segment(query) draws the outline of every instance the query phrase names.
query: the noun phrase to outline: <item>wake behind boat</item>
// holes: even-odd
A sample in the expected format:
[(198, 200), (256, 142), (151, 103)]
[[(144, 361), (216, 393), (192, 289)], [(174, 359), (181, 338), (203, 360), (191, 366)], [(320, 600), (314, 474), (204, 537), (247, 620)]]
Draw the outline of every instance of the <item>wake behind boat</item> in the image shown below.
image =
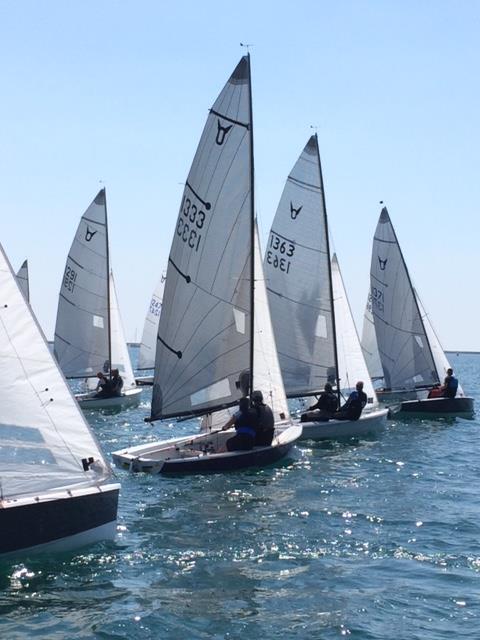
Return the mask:
[(211, 423), (224, 422), (228, 416), (224, 410), (235, 407), (241, 398), (251, 394), (254, 388), (261, 390), (272, 410), (278, 427), (270, 445), (251, 448), (246, 451), (225, 451), (226, 441), (235, 434), (231, 430), (216, 434), (201, 434), (129, 448), (112, 453), (115, 463), (132, 471), (142, 470), (155, 473), (224, 471), (273, 463), (286, 454), (301, 433), (301, 428), (292, 426), (280, 372), (266, 294), (260, 249), (254, 215), (253, 146), (250, 69), (250, 58), (242, 58), (210, 111), (185, 187), (169, 258), (162, 309), (158, 328), (151, 416), (151, 420), (188, 416), (208, 416)]
[[(427, 415), (469, 417), (473, 415), (474, 405), (473, 398), (466, 396), (461, 386), (456, 387), (453, 398), (449, 390), (438, 389), (443, 382), (450, 365), (417, 292), (413, 286), (404, 258), (386, 207), (383, 207), (375, 233), (372, 250), (371, 273), (371, 308), (374, 321), (376, 343), (382, 366), (385, 385), (391, 394), (401, 394), (402, 401), (391, 410), (395, 416), (420, 417)], [(415, 393), (415, 399), (405, 398), (404, 392)], [(438, 392), (445, 397), (427, 398)]]
[(309, 140), (289, 175), (272, 225), (264, 262), (265, 272), (268, 284), (268, 294), (280, 364), (288, 397), (299, 399), (305, 409), (326, 383), (335, 384), (338, 398), (354, 389), (357, 381), (363, 380), (369, 403), (358, 420), (302, 421), (303, 430), (301, 439), (326, 439), (352, 437), (381, 431), (384, 427), (388, 410), (378, 407), (374, 390), (365, 364), (336, 257), (330, 258), (328, 226), (317, 135), (313, 135)]
[[(108, 224), (105, 189), (101, 189), (82, 217), (68, 255), (60, 290), (54, 341), (54, 352), (61, 368), (67, 378), (84, 380), (88, 392), (77, 394), (77, 399), (82, 409), (110, 409), (119, 410), (139, 403), (142, 390), (136, 386), (120, 315), (114, 281), (109, 262)], [(124, 385), (113, 386), (112, 374), (117, 369)], [(105, 375), (107, 381), (103, 383), (103, 389), (97, 388), (99, 382), (98, 373)]]
[(26, 554), (43, 551), (49, 552), (73, 549), (95, 541), (111, 538), (115, 536), (119, 485), (112, 482), (111, 471), (71, 392), (49, 350), (48, 345), (5, 255), (0, 245), (0, 288), (2, 303), (0, 313), (0, 393), (1, 418), (0, 477), (1, 488), (0, 511), (0, 554)]

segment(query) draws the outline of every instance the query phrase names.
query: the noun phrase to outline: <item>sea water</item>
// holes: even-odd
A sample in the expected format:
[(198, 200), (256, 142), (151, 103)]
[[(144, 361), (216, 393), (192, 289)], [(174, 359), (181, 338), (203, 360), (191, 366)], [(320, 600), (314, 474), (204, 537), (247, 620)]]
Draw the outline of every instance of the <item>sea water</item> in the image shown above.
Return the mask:
[[(338, 638), (396, 640), (480, 638), (480, 541), (479, 476), (480, 420), (444, 419), (389, 422), (386, 431), (377, 438), (343, 443), (301, 443), (283, 463), (266, 469), (223, 474), (171, 478), (116, 471), (121, 484), (117, 540), (65, 555), (0, 562), (0, 639), (102, 639), (219, 639)], [(197, 421), (146, 424), (152, 390), (144, 389), (141, 406), (115, 415), (90, 414), (88, 418), (106, 453), (125, 446), (198, 430)], [(480, 355), (451, 355), (451, 362), (467, 393), (474, 396), (480, 414)]]

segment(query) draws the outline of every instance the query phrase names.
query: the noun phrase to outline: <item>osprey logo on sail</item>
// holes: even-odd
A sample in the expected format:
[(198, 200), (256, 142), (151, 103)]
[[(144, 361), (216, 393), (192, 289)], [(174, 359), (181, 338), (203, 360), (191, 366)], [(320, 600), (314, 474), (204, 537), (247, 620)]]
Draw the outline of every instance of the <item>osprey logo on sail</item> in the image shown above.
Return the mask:
[(219, 119), (217, 119), (217, 127), (216, 144), (220, 145), (220, 147), (224, 143), (226, 136), (229, 132), (232, 129), (233, 125), (228, 125), (230, 126), (224, 127), (222, 126)]
[(385, 270), (388, 258), (384, 260), (382, 260), (378, 255), (379, 264), (381, 272)]
[(293, 207), (293, 203), (291, 201), (290, 204), (290, 209), (291, 219), (294, 220), (295, 220), (301, 211), (303, 207), (303, 205), (302, 205), (296, 209)]
[(90, 242), (93, 237), (97, 232), (95, 229), (95, 231), (91, 231), (87, 224), (87, 229), (85, 235), (85, 240), (86, 242)]

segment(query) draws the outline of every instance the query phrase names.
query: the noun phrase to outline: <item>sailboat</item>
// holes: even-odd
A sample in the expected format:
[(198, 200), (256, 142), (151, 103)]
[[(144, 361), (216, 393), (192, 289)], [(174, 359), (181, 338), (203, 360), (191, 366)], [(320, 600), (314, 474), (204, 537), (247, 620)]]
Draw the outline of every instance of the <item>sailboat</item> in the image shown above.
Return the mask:
[(0, 290), (2, 298), (0, 313), (0, 428), (1, 436), (0, 459), (0, 554), (24, 554), (32, 552), (68, 550), (96, 541), (113, 537), (115, 533), (119, 485), (111, 481), (111, 471), (67, 384), (49, 350), (46, 340), (26, 299), (2, 247), (0, 245)]
[(268, 294), (280, 364), (288, 398), (298, 398), (304, 407), (307, 399), (320, 393), (328, 381), (335, 386), (339, 397), (354, 389), (357, 381), (363, 380), (369, 403), (358, 421), (303, 422), (302, 439), (323, 439), (352, 437), (381, 430), (385, 423), (387, 411), (378, 407), (375, 392), (366, 368), (336, 257), (330, 258), (328, 226), (317, 134), (311, 136), (287, 179), (271, 229), (264, 262)]
[(469, 416), (473, 413), (473, 399), (466, 396), (460, 385), (455, 398), (426, 398), (429, 390), (441, 384), (447, 370), (450, 366), (412, 282), (386, 207), (383, 207), (374, 236), (371, 266), (371, 298), (376, 337), (386, 388), (396, 393), (415, 392), (418, 398), (412, 400), (403, 400), (395, 410), (395, 415), (406, 414), (410, 416), (436, 415)]
[(28, 262), (26, 259), (22, 264), (16, 275), (17, 280), (21, 290), (28, 303), (30, 299), (29, 290), (29, 279), (28, 266)]
[(186, 182), (169, 257), (163, 302), (158, 331), (151, 413), (151, 420), (185, 417), (207, 416), (210, 426), (224, 423), (241, 397), (251, 394), (253, 389), (259, 389), (272, 409), (278, 426), (271, 446), (256, 447), (248, 451), (225, 451), (226, 440), (232, 436), (232, 431), (212, 431), (125, 449), (112, 454), (115, 462), (125, 469), (155, 473), (187, 473), (229, 470), (269, 464), (284, 456), (301, 433), (301, 427), (292, 426), (277, 358), (266, 294), (260, 249), (254, 216), (253, 145), (250, 69), (249, 55), (242, 58), (211, 109)]
[[(156, 345), (158, 330), (158, 326), (162, 305), (166, 276), (166, 271), (164, 271), (152, 296), (147, 314), (145, 320), (139, 352), (137, 370), (154, 370), (155, 362)], [(153, 385), (153, 375), (147, 376), (137, 376), (136, 381), (137, 385)]]
[[(118, 409), (138, 404), (142, 390), (137, 388), (122, 326), (113, 277), (109, 263), (108, 226), (105, 189), (101, 189), (81, 219), (68, 256), (60, 290), (54, 341), (54, 353), (66, 378), (86, 380), (88, 392), (77, 394), (76, 398), (83, 409)], [(106, 398), (98, 397), (95, 389), (98, 382), (97, 373), (101, 372), (108, 378), (115, 369), (119, 370), (123, 383), (121, 395)]]

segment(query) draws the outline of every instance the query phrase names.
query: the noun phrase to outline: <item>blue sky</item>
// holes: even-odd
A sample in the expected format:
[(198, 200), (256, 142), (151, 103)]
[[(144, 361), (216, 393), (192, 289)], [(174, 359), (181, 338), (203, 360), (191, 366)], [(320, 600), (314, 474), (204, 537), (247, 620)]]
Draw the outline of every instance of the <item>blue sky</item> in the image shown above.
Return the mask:
[(27, 256), (30, 266), (32, 304), (48, 337), (53, 335), (58, 293), (66, 256), (80, 217), (102, 184), (107, 188), (112, 262), (127, 338), (140, 337), (149, 298), (167, 258), (182, 189), (209, 108), (243, 52), (238, 43), (250, 42), (252, 59), (257, 211), (264, 237), (268, 232), (286, 177), (311, 132), (310, 124), (318, 127), (331, 232), (356, 319), (360, 321), (367, 293), (372, 237), (380, 211), (379, 200), (386, 202), (413, 279), (446, 349), (480, 349), (477, 318), (480, 314), (477, 277), (480, 268), (478, 206), (480, 198), (479, 163), (479, 60), (480, 3), (472, 1), (380, 1), (214, 2), (111, 1), (0, 0), (1, 99), (0, 104), (0, 240), (16, 269)]

